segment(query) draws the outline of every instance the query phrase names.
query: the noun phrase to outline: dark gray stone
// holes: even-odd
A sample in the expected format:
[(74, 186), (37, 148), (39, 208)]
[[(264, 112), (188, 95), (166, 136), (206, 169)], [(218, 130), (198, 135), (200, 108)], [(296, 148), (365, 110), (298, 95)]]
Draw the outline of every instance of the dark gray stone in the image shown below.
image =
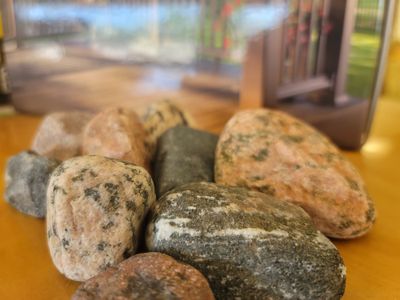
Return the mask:
[(10, 158), (7, 163), (5, 176), (6, 178), (6, 185), (5, 198), (7, 202), (18, 210), (24, 213), (32, 216), (41, 218), (46, 216), (46, 193), (48, 181), (50, 174), (58, 165), (59, 161), (41, 156), (32, 151), (24, 151)]
[(345, 287), (345, 266), (337, 249), (325, 236), (315, 229), (309, 217), (300, 207), (278, 200), (266, 194), (237, 187), (225, 187), (210, 183), (192, 183), (177, 188), (165, 194), (156, 204), (151, 213), (146, 234), (146, 242), (150, 251), (163, 252), (183, 262), (190, 264), (199, 270), (206, 276), (217, 299), (339, 299), (343, 295)]
[(154, 166), (155, 182), (158, 198), (166, 192), (176, 187), (187, 183), (204, 181), (209, 182), (214, 181), (214, 157), (216, 145), (218, 141), (218, 136), (207, 132), (201, 131), (185, 126), (177, 126), (166, 131), (160, 138), (158, 142), (158, 147)]

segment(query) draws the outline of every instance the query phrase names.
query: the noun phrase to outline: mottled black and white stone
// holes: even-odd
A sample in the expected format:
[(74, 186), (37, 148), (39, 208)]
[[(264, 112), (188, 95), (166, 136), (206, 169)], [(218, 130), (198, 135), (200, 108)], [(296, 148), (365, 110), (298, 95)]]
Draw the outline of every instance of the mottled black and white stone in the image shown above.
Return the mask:
[(56, 160), (47, 158), (39, 155), (32, 151), (24, 151), (10, 158), (7, 163), (5, 177), (6, 183), (5, 200), (11, 205), (21, 212), (32, 216), (42, 218), (46, 216), (46, 190), (50, 174), (60, 163)]
[(151, 213), (146, 235), (146, 242), (150, 251), (163, 252), (198, 269), (206, 276), (217, 299), (339, 299), (343, 295), (345, 287), (345, 266), (337, 249), (325, 236), (315, 229), (309, 217), (300, 207), (278, 200), (266, 194), (237, 187), (225, 187), (210, 183), (192, 183), (177, 188), (165, 194), (156, 204)]
[(98, 156), (81, 156), (64, 161), (59, 167), (55, 169), (50, 178), (47, 193), (47, 232), (50, 254), (57, 269), (67, 277), (74, 280), (81, 281), (87, 280), (108, 268), (118, 263), (135, 253), (139, 242), (142, 225), (149, 208), (155, 200), (155, 194), (152, 179), (145, 169), (127, 162)]
[(157, 194), (159, 196), (176, 187), (187, 183), (204, 181), (205, 182), (212, 182), (214, 179), (214, 158), (216, 145), (218, 141), (218, 136), (207, 132), (201, 131), (185, 126), (178, 126), (168, 130), (162, 135), (158, 141), (157, 152), (154, 165), (155, 182)]

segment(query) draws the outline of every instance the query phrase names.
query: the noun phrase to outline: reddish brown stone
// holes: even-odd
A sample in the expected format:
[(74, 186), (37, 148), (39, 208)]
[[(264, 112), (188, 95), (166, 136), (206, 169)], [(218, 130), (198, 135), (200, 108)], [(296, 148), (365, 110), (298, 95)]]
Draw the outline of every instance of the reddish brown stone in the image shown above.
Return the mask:
[(72, 300), (95, 299), (140, 299), (144, 300), (171, 299), (210, 300), (215, 299), (206, 279), (201, 273), (191, 266), (178, 262), (169, 256), (159, 253), (152, 252), (136, 255), (124, 261), (117, 266), (111, 268), (82, 284), (73, 296)]
[(361, 177), (353, 166), (327, 138), (311, 127), (300, 121), (284, 113), (265, 109), (243, 111), (236, 114), (227, 124), (221, 136), (217, 147), (216, 156), (215, 175), (217, 183), (234, 186), (244, 186), (273, 195), (280, 199), (297, 204), (309, 213), (318, 229), (329, 236), (339, 238), (352, 238), (365, 234), (371, 227), (375, 218), (375, 212), (373, 202), (369, 197)]
[(92, 154), (124, 160), (149, 169), (149, 161), (150, 157), (145, 147), (146, 133), (136, 113), (130, 109), (124, 108), (110, 108), (101, 112), (92, 119), (87, 125), (84, 131), (82, 152), (85, 154)]
[(50, 114), (46, 116), (37, 131), (32, 144), (32, 149), (39, 154), (53, 159), (64, 160), (80, 154), (82, 139), (82, 131), (84, 127), (90, 120), (94, 116), (91, 113), (79, 111), (72, 111), (68, 112), (59, 112)]

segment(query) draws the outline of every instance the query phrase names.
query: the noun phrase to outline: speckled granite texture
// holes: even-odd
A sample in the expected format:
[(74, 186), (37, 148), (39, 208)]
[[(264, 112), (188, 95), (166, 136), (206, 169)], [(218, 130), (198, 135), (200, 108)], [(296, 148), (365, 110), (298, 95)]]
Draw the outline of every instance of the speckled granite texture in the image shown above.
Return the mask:
[(354, 167), (325, 136), (306, 124), (282, 112), (264, 109), (258, 109), (239, 112), (227, 123), (220, 137), (216, 151), (215, 176), (216, 182), (225, 185), (246, 187), (272, 195), (281, 200), (299, 205), (311, 216), (318, 229), (328, 236), (338, 238), (353, 238), (365, 234), (371, 227), (375, 219), (375, 212), (374, 205), (367, 192), (362, 178)]
[(135, 253), (140, 237), (143, 222), (149, 208), (155, 200), (155, 194), (152, 179), (145, 169), (123, 161), (96, 156), (82, 156), (65, 161), (55, 169), (51, 176), (47, 192), (47, 232), (49, 249), (54, 263), (58, 270), (68, 278), (79, 281), (84, 281), (96, 275), (107, 268), (116, 264)]
[(266, 194), (241, 188), (220, 186), (212, 183), (192, 183), (177, 188), (165, 194), (156, 204), (150, 215), (150, 222), (147, 228), (146, 243), (150, 251), (157, 251), (165, 253), (196, 268), (206, 276), (217, 299), (339, 299), (344, 293), (346, 272), (341, 256), (333, 244), (321, 233), (315, 229), (310, 218), (300, 207), (274, 198)]
[(149, 106), (143, 118), (143, 122), (147, 135), (146, 145), (151, 155), (154, 155), (156, 150), (157, 142), (160, 136), (169, 129), (174, 127), (178, 125), (191, 126), (194, 124), (191, 117), (185, 112), (172, 102), (167, 100), (163, 100), (152, 104)]

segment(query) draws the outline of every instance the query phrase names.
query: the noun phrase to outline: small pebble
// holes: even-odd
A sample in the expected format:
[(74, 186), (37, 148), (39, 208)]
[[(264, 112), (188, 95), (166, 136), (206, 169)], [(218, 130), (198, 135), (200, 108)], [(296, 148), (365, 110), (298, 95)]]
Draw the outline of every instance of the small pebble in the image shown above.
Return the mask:
[(8, 203), (21, 212), (35, 217), (42, 218), (46, 216), (46, 193), (48, 181), (51, 173), (58, 165), (59, 161), (41, 156), (32, 151), (24, 151), (10, 158), (7, 163), (5, 176), (6, 182), (6, 186), (5, 199)]
[(155, 159), (154, 169), (156, 190), (159, 196), (172, 189), (183, 184), (187, 183), (204, 181), (211, 182), (214, 180), (214, 155), (216, 146), (218, 139), (216, 135), (184, 126), (177, 126), (166, 131), (160, 138), (158, 142), (157, 153)]
[(87, 125), (84, 131), (83, 146), (83, 154), (88, 155), (97, 155), (124, 160), (145, 168), (148, 170), (150, 169), (150, 156), (145, 146), (146, 134), (142, 124), (137, 115), (133, 110), (126, 108), (109, 108), (96, 115)]
[(50, 114), (45, 117), (37, 131), (32, 144), (32, 149), (39, 154), (47, 157), (57, 159), (62, 161), (75, 156), (80, 155), (82, 142), (82, 130), (94, 115), (91, 113), (80, 111), (70, 111), (68, 112), (58, 112)]
[(89, 280), (81, 285), (71, 299), (76, 300), (112, 299), (127, 300), (156, 300), (169, 299), (184, 300), (188, 299), (195, 300), (213, 300), (214, 297), (207, 281), (201, 273), (192, 267), (178, 262), (169, 256), (159, 253), (142, 253), (134, 256), (124, 261), (118, 265), (110, 268)]
[(192, 126), (193, 122), (190, 116), (170, 101), (164, 100), (152, 104), (148, 108), (144, 116), (143, 121), (144, 126), (147, 133), (147, 139), (146, 143), (148, 148), (151, 155), (154, 155), (159, 137), (165, 132), (169, 129), (179, 125)]

